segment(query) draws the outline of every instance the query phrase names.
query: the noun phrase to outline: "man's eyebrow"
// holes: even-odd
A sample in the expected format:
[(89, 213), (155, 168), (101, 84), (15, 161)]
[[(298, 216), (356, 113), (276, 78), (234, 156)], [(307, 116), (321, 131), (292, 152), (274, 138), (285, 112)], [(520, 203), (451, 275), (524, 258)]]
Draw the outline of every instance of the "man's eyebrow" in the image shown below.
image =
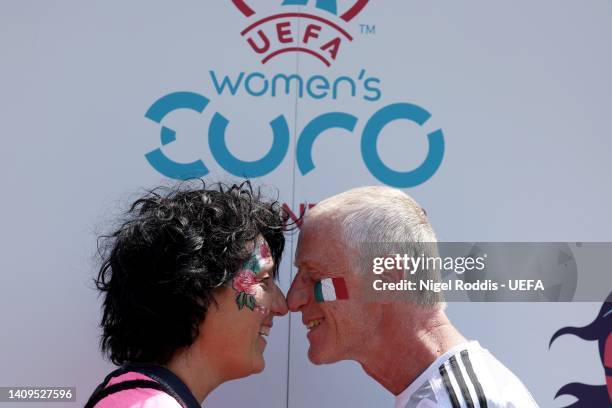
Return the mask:
[(296, 264), (296, 266), (301, 274), (305, 277), (311, 278), (311, 279), (315, 278), (320, 275), (319, 270), (310, 263), (302, 261), (298, 264)]
[(296, 257), (293, 262), (293, 264), (295, 267), (306, 266), (306, 262), (303, 260), (298, 260), (298, 258)]
[(317, 267), (316, 265), (311, 262), (307, 260), (302, 260), (298, 262), (296, 259), (294, 262), (294, 266), (301, 268), (316, 269)]

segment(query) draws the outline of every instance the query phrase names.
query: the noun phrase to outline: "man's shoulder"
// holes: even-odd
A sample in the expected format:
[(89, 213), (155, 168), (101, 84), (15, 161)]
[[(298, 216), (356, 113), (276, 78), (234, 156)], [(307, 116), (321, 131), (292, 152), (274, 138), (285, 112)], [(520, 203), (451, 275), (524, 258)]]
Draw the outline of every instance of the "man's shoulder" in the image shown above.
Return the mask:
[(529, 408), (537, 406), (528, 390), (516, 376), (487, 350), (483, 348), (476, 342), (470, 342), (452, 348), (437, 359), (396, 399), (396, 407), (400, 408), (457, 407), (500, 407), (519, 406)]

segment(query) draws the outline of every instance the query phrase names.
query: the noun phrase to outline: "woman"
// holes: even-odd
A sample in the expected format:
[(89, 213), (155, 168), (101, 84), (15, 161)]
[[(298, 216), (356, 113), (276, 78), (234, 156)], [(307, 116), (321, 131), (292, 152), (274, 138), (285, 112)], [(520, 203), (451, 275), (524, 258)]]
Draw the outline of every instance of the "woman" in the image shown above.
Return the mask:
[(128, 218), (116, 231), (106, 238), (104, 261), (96, 280), (97, 287), (104, 295), (101, 347), (113, 363), (122, 367), (107, 376), (94, 392), (86, 406), (99, 408), (120, 407), (198, 408), (209, 393), (221, 383), (262, 371), (265, 365), (263, 353), (274, 316), (287, 314), (285, 299), (275, 280), (284, 246), (283, 225), (286, 219), (278, 202), (265, 202), (247, 183), (226, 188), (220, 185), (212, 189), (160, 188), (135, 201), (128, 212)]

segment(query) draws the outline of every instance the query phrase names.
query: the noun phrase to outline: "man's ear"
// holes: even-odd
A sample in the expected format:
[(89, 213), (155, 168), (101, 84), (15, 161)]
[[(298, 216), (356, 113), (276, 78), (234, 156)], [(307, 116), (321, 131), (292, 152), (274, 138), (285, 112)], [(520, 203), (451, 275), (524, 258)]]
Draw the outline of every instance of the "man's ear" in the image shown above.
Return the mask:
[[(382, 273), (378, 275), (379, 279), (386, 283), (397, 283), (402, 281), (405, 277), (409, 275), (409, 270), (401, 268), (404, 265), (397, 265), (394, 261), (392, 266), (390, 261), (388, 264), (383, 262), (384, 267)], [(395, 259), (395, 255), (388, 255), (382, 258), (386, 259)]]

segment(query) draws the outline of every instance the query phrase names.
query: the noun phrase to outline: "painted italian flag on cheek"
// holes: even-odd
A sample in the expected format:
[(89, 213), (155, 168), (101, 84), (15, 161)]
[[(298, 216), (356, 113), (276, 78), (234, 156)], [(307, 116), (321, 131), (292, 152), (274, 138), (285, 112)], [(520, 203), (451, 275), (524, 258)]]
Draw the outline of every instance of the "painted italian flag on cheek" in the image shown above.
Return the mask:
[(327, 278), (316, 282), (314, 288), (314, 292), (316, 301), (319, 302), (340, 300), (344, 300), (348, 299), (348, 294), (345, 282), (343, 278)]

